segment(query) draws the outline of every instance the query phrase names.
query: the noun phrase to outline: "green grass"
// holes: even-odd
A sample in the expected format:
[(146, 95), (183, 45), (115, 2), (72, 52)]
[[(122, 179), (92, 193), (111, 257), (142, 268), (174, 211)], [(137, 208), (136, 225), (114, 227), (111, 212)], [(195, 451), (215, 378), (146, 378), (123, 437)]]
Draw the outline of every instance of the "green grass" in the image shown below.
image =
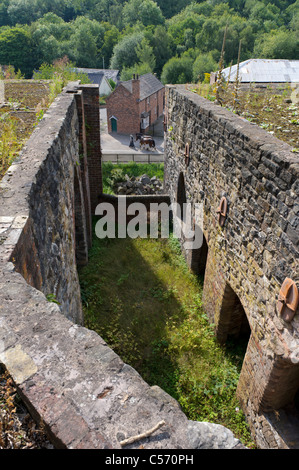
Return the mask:
[(79, 271), (85, 317), (87, 327), (96, 331), (124, 361), (134, 367), (150, 385), (158, 385), (178, 400), (189, 419), (219, 423), (229, 428), (246, 445), (252, 445), (250, 434), (242, 411), (238, 411), (239, 405), (235, 393), (243, 357), (235, 347), (222, 348), (215, 340), (213, 325), (209, 324), (202, 307), (202, 281), (190, 272), (181, 254), (178, 240), (172, 237), (168, 239), (95, 239), (90, 254), (90, 263)]
[(164, 164), (158, 163), (145, 164), (132, 162), (127, 164), (114, 164), (109, 162), (105, 162), (102, 164), (103, 180), (103, 192), (107, 194), (113, 194), (112, 182), (114, 178), (119, 178), (119, 181), (123, 180), (126, 174), (130, 177), (134, 176), (138, 177), (146, 173), (150, 178), (154, 176), (158, 178), (163, 181), (164, 175)]

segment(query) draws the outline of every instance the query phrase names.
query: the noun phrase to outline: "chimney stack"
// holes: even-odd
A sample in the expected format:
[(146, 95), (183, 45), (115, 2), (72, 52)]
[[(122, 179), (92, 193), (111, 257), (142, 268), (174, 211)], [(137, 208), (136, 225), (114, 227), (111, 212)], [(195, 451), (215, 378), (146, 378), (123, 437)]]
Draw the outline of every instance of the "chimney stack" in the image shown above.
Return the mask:
[(139, 75), (137, 74), (133, 74), (132, 85), (132, 93), (136, 99), (137, 100), (141, 99), (140, 98), (140, 84)]

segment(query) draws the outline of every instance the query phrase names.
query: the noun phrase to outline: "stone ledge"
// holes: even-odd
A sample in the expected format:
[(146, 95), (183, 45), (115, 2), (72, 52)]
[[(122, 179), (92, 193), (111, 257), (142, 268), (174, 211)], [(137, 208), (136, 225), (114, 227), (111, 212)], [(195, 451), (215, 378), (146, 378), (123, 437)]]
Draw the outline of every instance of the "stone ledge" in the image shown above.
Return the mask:
[(156, 448), (160, 449), (193, 448), (238, 448), (240, 442), (233, 437), (231, 431), (209, 425), (206, 433), (208, 423), (191, 423), (181, 410), (177, 402), (158, 387), (150, 387), (136, 371), (122, 361), (95, 332), (74, 324), (61, 314), (58, 305), (48, 302), (43, 294), (27, 284), (19, 273), (14, 272), (13, 264), (9, 263), (1, 269), (0, 294), (0, 360), (6, 367), (16, 384), (19, 392), (35, 419), (44, 423), (45, 429), (54, 446), (58, 448), (68, 448), (117, 449), (121, 448), (118, 440), (142, 433), (151, 428), (164, 419), (166, 424), (152, 436), (130, 445), (125, 448)]

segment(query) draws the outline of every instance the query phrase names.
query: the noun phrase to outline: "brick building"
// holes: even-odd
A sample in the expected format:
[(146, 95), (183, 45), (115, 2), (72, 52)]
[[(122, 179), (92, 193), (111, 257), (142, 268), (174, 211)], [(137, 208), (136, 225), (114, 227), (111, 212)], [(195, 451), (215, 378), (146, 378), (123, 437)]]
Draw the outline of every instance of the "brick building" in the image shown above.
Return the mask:
[(163, 114), (164, 104), (164, 86), (153, 74), (148, 73), (141, 76), (137, 75), (131, 80), (120, 82), (113, 92), (106, 100), (108, 125), (108, 129), (109, 133), (114, 132), (125, 134), (133, 134), (139, 132), (146, 133), (151, 125)]

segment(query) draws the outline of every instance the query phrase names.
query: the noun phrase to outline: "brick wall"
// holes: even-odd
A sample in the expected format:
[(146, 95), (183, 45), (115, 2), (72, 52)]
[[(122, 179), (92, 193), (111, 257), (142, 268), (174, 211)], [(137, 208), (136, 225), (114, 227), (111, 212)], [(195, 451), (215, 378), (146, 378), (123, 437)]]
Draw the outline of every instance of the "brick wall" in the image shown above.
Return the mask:
[[(215, 335), (222, 342), (235, 333), (234, 327), (239, 322), (248, 322), (250, 337), (237, 392), (238, 397), (257, 439), (263, 446), (272, 445), (280, 446), (280, 439), (273, 429), (268, 442), (264, 438), (261, 417), (264, 413), (290, 405), (299, 386), (299, 364), (292, 359), (299, 349), (299, 319), (298, 310), (292, 322), (286, 322), (277, 312), (276, 305), (281, 285), (287, 276), (298, 283), (298, 203), (298, 179), (299, 171), (298, 156), (292, 152), (290, 147), (258, 127), (189, 91), (183, 86), (167, 87), (168, 128), (165, 145), (165, 184), (173, 202), (177, 197), (179, 174), (184, 179), (186, 198), (191, 204), (202, 203), (204, 208), (203, 231), (208, 247), (208, 251), (204, 276), (203, 303), (210, 320), (215, 324)], [(217, 209), (223, 196), (228, 201), (228, 211), (223, 228), (219, 225)], [(185, 253), (190, 266), (195, 268), (201, 257), (200, 249)], [(190, 147), (189, 162), (184, 156), (186, 144)], [(236, 298), (240, 305), (236, 311)]]
[[(127, 89), (120, 84), (113, 93), (106, 99), (108, 126), (108, 132), (112, 133), (111, 117), (114, 116), (117, 120), (117, 132), (123, 134), (134, 134), (140, 132), (141, 114), (144, 112), (150, 112), (150, 124), (152, 124), (157, 118), (163, 114), (164, 96), (164, 89), (160, 90), (142, 101), (139, 101), (140, 95), (139, 91), (140, 84), (139, 80), (132, 80), (132, 95)], [(144, 129), (145, 133), (148, 129)]]
[(101, 151), (100, 128), (99, 92), (99, 88), (98, 85), (80, 85), (79, 89), (83, 91), (84, 114), (85, 128), (86, 148), (88, 165), (88, 180), (90, 196), (90, 206), (91, 212), (93, 215), (98, 202), (98, 198), (102, 191), (102, 174), (101, 159), (102, 155)]
[(135, 96), (130, 93), (126, 88), (121, 85), (119, 85), (113, 93), (108, 97), (106, 101), (107, 109), (108, 131), (110, 133), (112, 132), (111, 121), (111, 117), (114, 116), (117, 118), (117, 132), (123, 134), (132, 134), (140, 132), (140, 118), (138, 101), (139, 97), (139, 94)]

